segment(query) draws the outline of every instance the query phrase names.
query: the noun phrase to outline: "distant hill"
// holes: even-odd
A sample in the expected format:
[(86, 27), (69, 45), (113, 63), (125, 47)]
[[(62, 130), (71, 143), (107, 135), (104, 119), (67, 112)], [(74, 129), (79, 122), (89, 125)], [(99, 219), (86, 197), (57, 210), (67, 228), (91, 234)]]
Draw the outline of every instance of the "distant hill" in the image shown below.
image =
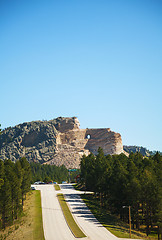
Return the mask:
[[(129, 153), (133, 152), (134, 153), (139, 152), (144, 156), (148, 156), (153, 155), (157, 152), (155, 151), (150, 151), (147, 149), (141, 146), (131, 146), (123, 145), (124, 152), (125, 151)], [(162, 156), (162, 152), (159, 151), (159, 152)]]
[(47, 121), (35, 121), (23, 123), (3, 130), (0, 135), (0, 159), (10, 159), (15, 162), (22, 157), (25, 156), (29, 162), (38, 162), (42, 164), (46, 164), (55, 165), (59, 166), (64, 165), (68, 168), (79, 168), (80, 160), (83, 155), (88, 155), (91, 151), (95, 156), (98, 152), (98, 148), (101, 147), (103, 150), (105, 155), (112, 154), (110, 155), (124, 153), (127, 155), (131, 152), (140, 152), (144, 156), (149, 156), (155, 153), (152, 152), (143, 147), (135, 146), (123, 146), (122, 141), (121, 134), (113, 132), (110, 128), (90, 129), (80, 129), (79, 126), (80, 125), (78, 119), (75, 117), (60, 117), (55, 119)]
[(122, 142), (121, 135), (110, 130), (110, 128), (90, 129), (80, 129), (79, 126), (80, 125), (78, 119), (75, 117), (60, 117), (55, 119), (47, 121), (35, 121), (23, 123), (3, 130), (0, 136), (0, 159), (10, 159), (15, 162), (22, 157), (25, 156), (29, 162), (38, 162), (42, 164), (46, 164), (55, 165), (59, 166), (64, 165), (68, 168), (79, 168), (80, 160), (83, 155), (88, 155), (91, 151), (94, 155), (98, 153), (98, 149), (100, 146), (103, 150), (105, 155), (110, 154), (119, 154), (123, 152), (123, 146)]

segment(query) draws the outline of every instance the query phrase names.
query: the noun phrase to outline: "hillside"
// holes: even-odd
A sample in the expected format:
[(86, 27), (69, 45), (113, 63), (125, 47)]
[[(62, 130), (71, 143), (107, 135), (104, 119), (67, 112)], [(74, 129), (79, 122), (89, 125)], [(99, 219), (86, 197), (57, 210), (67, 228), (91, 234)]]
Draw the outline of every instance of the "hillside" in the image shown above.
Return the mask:
[(127, 152), (129, 153), (133, 152), (134, 153), (139, 152), (144, 156), (150, 156), (150, 151), (145, 148), (141, 146), (129, 146), (123, 145), (123, 149)]
[(3, 130), (0, 136), (0, 159), (4, 160), (4, 159), (8, 158), (14, 161), (21, 158), (21, 157), (25, 156), (29, 162), (39, 162), (43, 164), (54, 164), (59, 166), (63, 164), (68, 168), (79, 168), (80, 160), (83, 154), (87, 155), (91, 152), (97, 155), (98, 148), (102, 147), (105, 155), (110, 154), (120, 154), (123, 150), (121, 135), (110, 130), (110, 128), (92, 129), (80, 129), (79, 126), (80, 125), (78, 120), (76, 117), (66, 118), (61, 117), (48, 121), (35, 121), (23, 123)]
[[(131, 146), (123, 145), (124, 152), (125, 150), (127, 153), (131, 153), (131, 152), (135, 153), (138, 152), (142, 154), (143, 156), (147, 156), (147, 157), (151, 155), (153, 155), (157, 152), (155, 151), (150, 151), (147, 149), (141, 146)], [(162, 154), (161, 152), (160, 152), (159, 153), (161, 156)]]

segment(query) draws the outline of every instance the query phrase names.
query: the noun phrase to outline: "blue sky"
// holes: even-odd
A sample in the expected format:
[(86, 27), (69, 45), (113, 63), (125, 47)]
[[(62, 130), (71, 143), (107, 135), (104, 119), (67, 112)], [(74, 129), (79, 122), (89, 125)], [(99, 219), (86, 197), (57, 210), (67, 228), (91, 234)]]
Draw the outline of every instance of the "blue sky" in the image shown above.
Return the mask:
[(77, 116), (82, 128), (110, 128), (114, 131), (119, 132), (125, 145), (137, 145), (145, 147), (151, 150), (162, 150), (162, 20), (162, 1), (158, 0), (83, 0), (22, 0), (0, 0), (0, 119), (1, 127), (4, 128), (28, 121), (39, 120), (49, 120), (61, 116), (68, 117)]

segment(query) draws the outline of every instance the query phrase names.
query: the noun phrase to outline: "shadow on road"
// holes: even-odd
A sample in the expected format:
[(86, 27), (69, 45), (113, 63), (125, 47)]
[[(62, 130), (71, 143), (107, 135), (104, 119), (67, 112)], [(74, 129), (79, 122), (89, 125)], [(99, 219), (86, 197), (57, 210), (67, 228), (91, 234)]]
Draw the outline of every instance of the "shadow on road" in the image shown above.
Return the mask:
[(72, 185), (68, 184), (61, 184), (60, 186), (62, 190), (74, 189)]
[[(91, 212), (88, 208), (84, 203), (82, 199), (80, 198), (79, 194), (65, 194), (66, 202), (67, 202), (71, 205), (72, 209), (72, 214), (77, 215), (79, 216), (77, 217), (83, 218), (87, 221), (93, 222), (94, 223), (98, 225), (100, 225), (100, 223), (98, 221)], [(103, 227), (102, 224), (101, 227)]]

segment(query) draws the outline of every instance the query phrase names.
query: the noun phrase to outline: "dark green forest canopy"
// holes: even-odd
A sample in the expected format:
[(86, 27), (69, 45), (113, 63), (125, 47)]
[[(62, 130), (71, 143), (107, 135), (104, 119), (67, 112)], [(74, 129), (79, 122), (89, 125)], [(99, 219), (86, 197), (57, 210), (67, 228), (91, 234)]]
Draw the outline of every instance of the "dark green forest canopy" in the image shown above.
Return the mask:
[(67, 168), (63, 165), (62, 166), (48, 165), (42, 165), (39, 163), (30, 163), (32, 176), (32, 183), (36, 182), (37, 181), (42, 181), (46, 182), (53, 181), (60, 183), (68, 179), (68, 172)]
[[(50, 165), (42, 165), (38, 163), (29, 163), (25, 157), (24, 157), (19, 160), (15, 162), (15, 163), (8, 159), (4, 161), (0, 160), (0, 229), (5, 227), (13, 223), (14, 219), (17, 219), (23, 210), (24, 201), (26, 198), (26, 194), (30, 191), (31, 187), (31, 183), (33, 183), (36, 181), (42, 181), (46, 182), (53, 181), (60, 183), (67, 180), (69, 176), (68, 169), (64, 165), (60, 166)], [(79, 170), (71, 174), (71, 179), (74, 179), (76, 174), (78, 174)]]
[(81, 183), (89, 190), (94, 191), (96, 195), (100, 195), (101, 199), (101, 203), (105, 208), (113, 213), (120, 214), (122, 218), (123, 206), (131, 206), (132, 212), (132, 222), (139, 230), (140, 224), (146, 224), (147, 234), (149, 234), (149, 226), (152, 225), (162, 227), (162, 156), (157, 152), (154, 156), (144, 157), (139, 153), (130, 153), (129, 157), (123, 154), (110, 156), (110, 155), (104, 156), (103, 150), (99, 148), (97, 157), (92, 154), (82, 157), (80, 166), (81, 168)]
[[(101, 202), (104, 207), (114, 213), (120, 214), (122, 217), (122, 206), (131, 206), (132, 212), (132, 223), (138, 228), (145, 222), (147, 229), (147, 233), (149, 233), (149, 224), (161, 227), (162, 225), (162, 156), (157, 152), (154, 156), (144, 157), (139, 153), (130, 153), (129, 157), (123, 154), (113, 156), (109, 155), (105, 156), (102, 149), (99, 148), (97, 156), (95, 156), (91, 153), (90, 155), (81, 157), (80, 169), (73, 173), (70, 173), (72, 180), (81, 170), (81, 182), (89, 190), (93, 191), (101, 196)], [(27, 193), (30, 189), (30, 184), (36, 181), (42, 181), (47, 182), (52, 180), (60, 183), (69, 179), (69, 174), (68, 169), (64, 166), (46, 165), (42, 165), (38, 163), (29, 163), (24, 156), (23, 158), (14, 163), (8, 159), (4, 161), (0, 160), (0, 216), (2, 225), (0, 227), (5, 228), (6, 225), (12, 223), (14, 219), (18, 217), (19, 213), (23, 210), (23, 202)]]
[(68, 181), (69, 179), (69, 174), (70, 174), (70, 180), (73, 182), (75, 182), (75, 178), (80, 172), (80, 170), (78, 169), (74, 169), (77, 171), (71, 172), (69, 173), (69, 172), (67, 168), (63, 165), (62, 166), (50, 165), (43, 165), (39, 163), (30, 163), (32, 176), (32, 183), (36, 182), (37, 181), (49, 182), (51, 181), (60, 183), (63, 181)]
[(21, 158), (20, 160), (15, 163), (8, 159), (4, 161), (0, 160), (0, 177), (1, 181), (0, 192), (0, 228), (5, 228), (7, 224), (8, 225), (13, 223), (14, 219), (18, 219), (19, 215), (23, 210), (24, 200), (26, 197), (27, 192), (30, 190), (31, 180), (31, 170), (30, 165), (26, 159), (27, 158)]

